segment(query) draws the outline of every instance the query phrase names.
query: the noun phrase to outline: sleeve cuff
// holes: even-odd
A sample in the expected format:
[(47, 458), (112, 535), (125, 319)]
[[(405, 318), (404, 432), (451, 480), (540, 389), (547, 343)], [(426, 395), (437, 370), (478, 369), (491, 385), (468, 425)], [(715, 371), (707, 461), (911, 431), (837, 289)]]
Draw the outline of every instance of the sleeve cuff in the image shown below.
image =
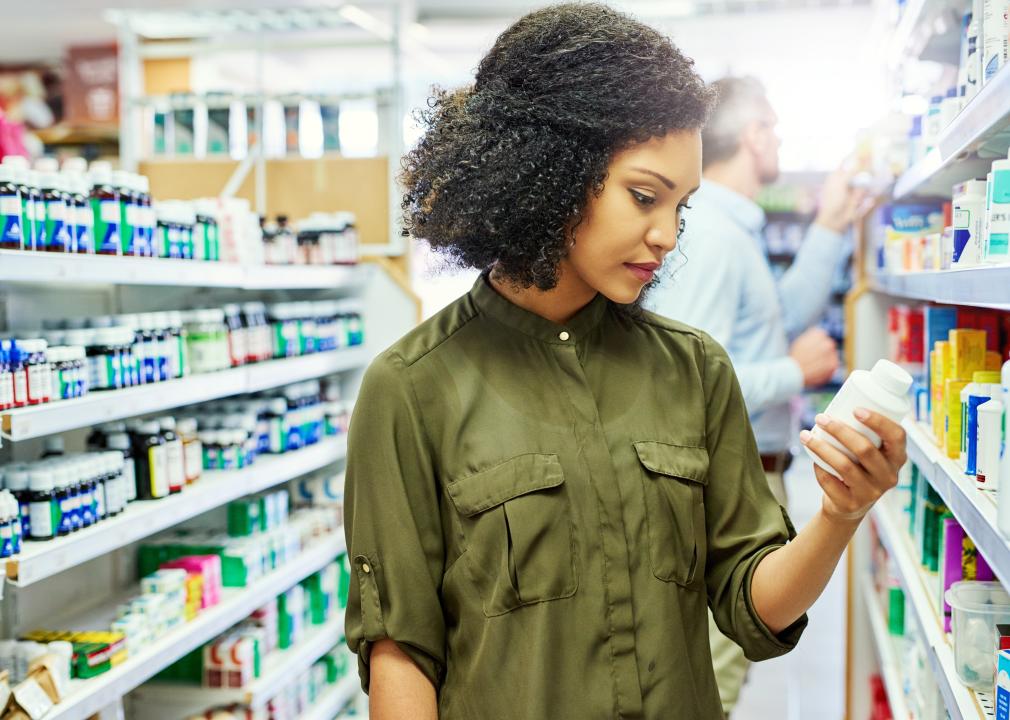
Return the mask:
[(783, 546), (779, 544), (766, 547), (753, 558), (747, 571), (738, 598), (737, 617), (740, 618), (740, 626), (737, 632), (737, 641), (743, 650), (746, 657), (753, 662), (757, 662), (781, 656), (794, 649), (807, 625), (808, 619), (806, 613), (790, 626), (778, 634), (772, 633), (754, 610), (751, 593), (751, 584), (753, 575), (761, 560), (770, 553)]
[(788, 399), (801, 393), (804, 388), (804, 380), (802, 371), (796, 361), (791, 356), (784, 356), (776, 363), (781, 367), (777, 367), (775, 376), (781, 378), (781, 397)]

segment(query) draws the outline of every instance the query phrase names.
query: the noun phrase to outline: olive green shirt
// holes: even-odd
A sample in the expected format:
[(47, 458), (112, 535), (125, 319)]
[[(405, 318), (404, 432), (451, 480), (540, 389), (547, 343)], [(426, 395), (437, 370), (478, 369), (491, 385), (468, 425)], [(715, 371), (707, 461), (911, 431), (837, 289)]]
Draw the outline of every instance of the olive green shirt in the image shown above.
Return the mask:
[(635, 319), (599, 296), (563, 327), (522, 309), (500, 296), (481, 276), (471, 291), (379, 355), (365, 375), (351, 423), (345, 517), (352, 576), (345, 631), (367, 691), (371, 643), (388, 637), (410, 656), (437, 688), (440, 720), (722, 719), (710, 654), (706, 607), (711, 607), (720, 629), (758, 661), (793, 649), (806, 623), (805, 617), (776, 637), (757, 616), (750, 598), (751, 577), (760, 560), (795, 534), (767, 486), (737, 380), (724, 350), (702, 332), (647, 313)]

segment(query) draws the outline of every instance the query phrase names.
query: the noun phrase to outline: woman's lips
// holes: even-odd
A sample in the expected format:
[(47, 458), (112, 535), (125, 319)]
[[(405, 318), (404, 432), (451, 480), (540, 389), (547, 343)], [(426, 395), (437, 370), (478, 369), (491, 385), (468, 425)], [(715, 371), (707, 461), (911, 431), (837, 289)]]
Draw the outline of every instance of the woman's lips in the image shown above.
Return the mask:
[(640, 281), (644, 283), (651, 281), (654, 275), (655, 271), (660, 266), (657, 264), (639, 264), (625, 263), (624, 266)]

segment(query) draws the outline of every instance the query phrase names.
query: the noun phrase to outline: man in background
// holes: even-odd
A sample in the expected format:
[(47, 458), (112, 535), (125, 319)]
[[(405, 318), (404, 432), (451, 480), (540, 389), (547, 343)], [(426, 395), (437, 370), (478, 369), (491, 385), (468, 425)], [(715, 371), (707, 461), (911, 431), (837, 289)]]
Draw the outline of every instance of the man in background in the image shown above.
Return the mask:
[[(685, 232), (680, 242), (687, 262), (651, 292), (646, 305), (656, 313), (702, 329), (726, 348), (733, 362), (742, 389), (769, 484), (782, 505), (786, 500), (782, 477), (791, 462), (790, 445), (792, 430), (789, 401), (805, 389), (825, 384), (839, 367), (836, 343), (821, 328), (811, 327), (825, 311), (832, 292), (833, 279), (845, 251), (843, 235), (853, 221), (863, 193), (849, 189), (850, 174), (839, 170), (829, 177), (823, 189), (820, 208), (791, 267), (777, 282), (766, 258), (762, 234), (766, 215), (754, 200), (761, 189), (779, 178), (777, 118), (760, 83), (752, 78), (728, 78), (715, 82), (720, 97), (703, 134), (703, 181), (685, 213)], [(710, 640), (720, 695), (727, 717), (736, 704), (749, 664), (740, 648), (719, 631), (710, 615)]]

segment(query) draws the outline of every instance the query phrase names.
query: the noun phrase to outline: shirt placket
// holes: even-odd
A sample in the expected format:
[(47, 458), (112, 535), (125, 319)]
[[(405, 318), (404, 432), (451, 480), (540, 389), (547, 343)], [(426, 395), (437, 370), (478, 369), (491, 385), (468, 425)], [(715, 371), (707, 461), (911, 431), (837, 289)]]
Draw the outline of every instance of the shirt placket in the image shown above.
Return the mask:
[(573, 410), (575, 438), (581, 450), (581, 459), (588, 487), (593, 494), (597, 532), (602, 552), (603, 601), (608, 632), (617, 717), (629, 720), (644, 717), (635, 646), (635, 627), (630, 570), (629, 545), (626, 537), (622, 510), (623, 500), (596, 401), (583, 367), (575, 333), (567, 330), (559, 333), (558, 342), (550, 343), (559, 369), (560, 384)]

